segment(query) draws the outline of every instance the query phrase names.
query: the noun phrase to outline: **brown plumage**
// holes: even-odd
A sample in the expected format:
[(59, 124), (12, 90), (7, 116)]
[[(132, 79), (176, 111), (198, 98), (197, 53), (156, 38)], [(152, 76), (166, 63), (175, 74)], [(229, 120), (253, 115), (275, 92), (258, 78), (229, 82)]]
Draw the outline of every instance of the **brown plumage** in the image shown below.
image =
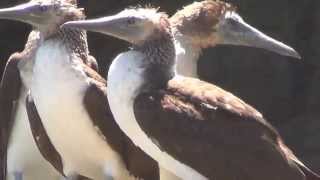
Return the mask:
[[(163, 151), (169, 154), (178, 161), (194, 169), (209, 179), (238, 180), (285, 180), (306, 180), (310, 178), (320, 179), (317, 175), (304, 166), (284, 144), (279, 134), (263, 117), (258, 111), (230, 93), (211, 84), (196, 79), (181, 77), (174, 77), (175, 51), (169, 24), (165, 22), (169, 20), (164, 16), (160, 18), (154, 18), (154, 32), (145, 39), (134, 45), (134, 50), (141, 52), (146, 56), (143, 60), (144, 70), (143, 76), (144, 81), (136, 94), (133, 106), (135, 117), (140, 127), (155, 144)], [(222, 3), (221, 8), (212, 12), (221, 12), (228, 7), (234, 8)], [(204, 1), (210, 3), (220, 3), (212, 1)]]
[(291, 151), (286, 147), (275, 129), (267, 122), (263, 118), (261, 114), (238, 98), (227, 92), (213, 85), (191, 78), (183, 78), (179, 79), (173, 79), (169, 81), (166, 87), (156, 90), (152, 90), (139, 94), (135, 101), (134, 109), (137, 121), (150, 138), (156, 139), (159, 144), (159, 148), (168, 153), (176, 159), (195, 169), (210, 179), (236, 180), (282, 180), (286, 179), (295, 180), (303, 180), (320, 179), (320, 178), (298, 161)]
[(185, 37), (192, 38), (189, 40), (196, 45), (202, 48), (206, 48), (213, 45), (212, 41), (213, 42), (218, 41), (218, 37), (214, 35), (215, 27), (219, 22), (221, 17), (228, 11), (236, 11), (236, 7), (228, 3), (222, 1), (208, 0), (199, 2), (195, 2), (187, 6), (180, 10), (170, 18), (170, 22), (175, 29), (180, 33), (184, 34)]

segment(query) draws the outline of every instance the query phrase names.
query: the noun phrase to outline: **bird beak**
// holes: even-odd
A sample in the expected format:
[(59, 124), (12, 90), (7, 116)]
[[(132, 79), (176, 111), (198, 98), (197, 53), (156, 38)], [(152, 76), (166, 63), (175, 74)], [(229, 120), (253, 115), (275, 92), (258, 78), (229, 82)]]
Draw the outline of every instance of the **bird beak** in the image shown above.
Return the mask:
[(132, 17), (128, 17), (123, 15), (122, 13), (118, 13), (118, 14), (111, 16), (95, 19), (89, 20), (71, 21), (64, 24), (60, 27), (62, 28), (81, 29), (89, 31), (97, 32), (118, 38), (126, 41), (132, 43), (136, 43), (145, 36), (144, 31), (145, 31), (144, 26), (128, 26), (127, 23)]
[(87, 20), (71, 21), (64, 23), (62, 26), (61, 24), (61, 28), (79, 29), (87, 30), (88, 31), (104, 33), (106, 30), (104, 29), (108, 28), (109, 24), (111, 24), (111, 18), (107, 17), (105, 18), (101, 18), (89, 20)]
[(128, 35), (129, 34), (124, 34), (125, 28), (121, 28), (122, 24), (121, 23), (124, 18), (116, 15), (112, 16), (111, 16), (100, 18), (89, 20), (70, 21), (62, 25), (61, 28), (80, 29), (105, 34), (116, 37), (122, 39), (124, 35)]
[(219, 35), (221, 41), (220, 44), (225, 44), (243, 46), (254, 47), (263, 49), (280, 54), (281, 55), (297, 58), (301, 60), (301, 56), (292, 48), (279, 41), (276, 40), (268, 36), (246, 23), (237, 13), (233, 12), (228, 12), (225, 16), (224, 20), (220, 21), (222, 22), (218, 24), (217, 32)]
[(4, 19), (20, 21), (21, 22), (28, 23), (32, 25), (38, 25), (39, 21), (41, 18), (35, 15), (34, 12), (38, 10), (39, 4), (31, 1), (27, 3), (19, 5), (13, 7), (0, 9), (0, 19)]

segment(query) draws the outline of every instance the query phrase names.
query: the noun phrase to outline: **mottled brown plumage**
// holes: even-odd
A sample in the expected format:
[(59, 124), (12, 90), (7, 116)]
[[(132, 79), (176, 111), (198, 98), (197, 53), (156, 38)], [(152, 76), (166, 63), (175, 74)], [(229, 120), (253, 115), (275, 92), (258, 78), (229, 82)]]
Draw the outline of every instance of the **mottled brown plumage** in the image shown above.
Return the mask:
[(228, 11), (235, 11), (236, 7), (228, 3), (221, 1), (217, 0), (204, 0), (206, 1), (196, 2), (187, 6), (180, 10), (170, 18), (170, 22), (172, 25), (174, 33), (181, 33), (193, 43), (193, 44), (202, 48), (206, 48), (213, 45), (213, 42), (219, 41), (218, 37), (213, 33), (217, 24), (219, 23), (221, 17)]

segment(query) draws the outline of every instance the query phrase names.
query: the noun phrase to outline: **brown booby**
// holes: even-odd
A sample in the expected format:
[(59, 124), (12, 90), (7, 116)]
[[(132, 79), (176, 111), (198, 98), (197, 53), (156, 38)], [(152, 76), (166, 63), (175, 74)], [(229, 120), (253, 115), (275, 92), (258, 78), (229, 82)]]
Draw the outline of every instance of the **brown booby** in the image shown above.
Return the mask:
[(33, 76), (30, 87), (31, 93), (27, 98), (27, 111), (33, 135), (42, 154), (61, 174), (68, 175), (79, 174), (96, 180), (111, 179), (125, 180), (138, 178), (143, 179), (159, 179), (159, 173), (157, 162), (153, 160), (133, 144), (120, 129), (114, 120), (109, 109), (106, 93), (106, 81), (87, 65), (89, 59), (86, 35), (85, 31), (60, 29), (60, 25), (67, 21), (83, 19), (84, 13), (72, 3), (60, 0), (49, 0), (39, 1), (35, 0), (15, 7), (11, 10), (0, 14), (5, 18), (25, 22), (34, 26), (40, 33), (40, 43), (36, 52), (33, 69)]
[[(275, 129), (263, 118), (261, 114), (238, 98), (214, 85), (195, 79), (176, 75), (175, 48), (169, 21), (166, 15), (153, 9), (136, 8), (138, 9), (127, 9), (115, 15), (98, 19), (69, 22), (63, 25), (64, 27), (89, 30), (109, 35), (129, 42), (133, 44), (132, 49), (117, 56), (111, 64), (108, 74), (108, 81), (107, 94), (111, 110), (119, 126), (132, 140), (138, 146), (153, 158), (158, 161), (159, 165), (168, 169), (183, 179), (189, 180), (204, 179), (243, 180), (281, 180), (288, 179), (293, 180), (320, 179), (320, 178), (299, 161), (285, 144)], [(233, 29), (241, 33), (242, 29)], [(229, 14), (225, 12), (221, 16)]]
[[(246, 23), (235, 10), (236, 8), (230, 4), (220, 1), (207, 0), (199, 2), (195, 2), (178, 11), (169, 19), (172, 26), (172, 30), (175, 40), (177, 60), (177, 73), (181, 75), (192, 77), (198, 77), (197, 64), (202, 50), (209, 47), (214, 47), (218, 45), (226, 45), (247, 46), (265, 49), (279, 54), (296, 58), (300, 58), (300, 55), (292, 48), (280, 42), (269, 37)], [(236, 33), (238, 32), (233, 30), (238, 28), (241, 29), (244, 33)], [(220, 16), (227, 11), (230, 12), (224, 16)]]
[[(32, 76), (32, 69), (34, 57), (39, 41), (39, 31), (32, 31), (29, 36), (24, 49), (22, 52), (11, 55), (6, 65), (4, 73), (1, 81), (0, 90), (0, 115), (1, 119), (0, 124), (1, 129), (0, 138), (1, 150), (0, 165), (1, 169), (0, 174), (0, 179), (31, 180), (39, 180), (43, 179), (54, 180), (62, 179), (60, 175), (41, 155), (33, 139), (26, 111), (25, 100)], [(0, 11), (0, 17), (3, 11)]]

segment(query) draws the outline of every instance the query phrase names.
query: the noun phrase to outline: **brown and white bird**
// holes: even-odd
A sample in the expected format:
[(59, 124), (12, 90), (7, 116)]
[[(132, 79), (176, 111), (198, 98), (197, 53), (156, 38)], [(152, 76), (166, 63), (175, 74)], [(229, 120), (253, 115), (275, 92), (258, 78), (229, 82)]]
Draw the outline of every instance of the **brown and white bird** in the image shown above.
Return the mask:
[[(61, 179), (59, 172), (55, 170), (53, 166), (43, 158), (33, 139), (29, 123), (25, 105), (25, 101), (32, 77), (32, 69), (34, 61), (34, 56), (40, 40), (39, 32), (35, 30), (30, 33), (24, 49), (22, 52), (12, 54), (7, 62), (1, 82), (0, 91), (0, 102), (1, 132), (0, 136), (1, 148), (1, 152), (0, 165), (1, 169), (0, 174), (0, 179), (17, 180), (40, 180), (44, 179), (51, 180), (57, 180)], [(3, 13), (7, 13), (10, 9), (0, 10), (0, 18)]]
[(113, 179), (125, 180), (130, 179), (159, 179), (159, 173), (157, 162), (153, 160), (133, 144), (120, 129), (114, 120), (109, 108), (106, 92), (106, 81), (95, 71), (88, 66), (90, 59), (85, 31), (80, 30), (60, 29), (60, 25), (67, 21), (84, 19), (83, 10), (76, 7), (74, 1), (52, 0), (39, 1), (35, 0), (15, 7), (10, 12), (0, 14), (2, 17), (32, 24), (40, 33), (40, 43), (35, 54), (33, 69), (33, 76), (30, 87), (31, 93), (27, 98), (27, 110), (33, 135), (42, 154), (52, 165), (64, 175), (70, 176), (74, 174), (79, 174), (96, 180)]
[[(169, 21), (166, 15), (158, 12), (154, 9), (127, 9), (113, 16), (90, 20), (75, 21), (64, 24), (64, 28), (78, 28), (102, 33), (133, 43), (132, 49), (117, 56), (112, 63), (108, 73), (108, 98), (111, 110), (119, 126), (133, 141), (137, 145), (153, 158), (159, 162), (160, 166), (167, 168), (183, 179), (189, 179), (258, 180), (281, 180), (288, 179), (293, 180), (320, 179), (320, 178), (300, 162), (285, 145), (275, 129), (253, 108), (231, 94), (211, 84), (195, 79), (176, 75), (175, 48)], [(220, 14), (225, 17), (231, 12)]]
[[(0, 165), (1, 163), (0, 179), (12, 179), (37, 180), (41, 180), (45, 179), (50, 180), (57, 180), (61, 179), (61, 175), (43, 158), (37, 147), (32, 135), (25, 106), (25, 100), (30, 87), (32, 76), (35, 53), (40, 42), (40, 38), (39, 31), (35, 30), (30, 33), (24, 49), (22, 52), (12, 54), (6, 65), (4, 74), (1, 81), (0, 100), (1, 133), (1, 152)], [(0, 18), (7, 18), (10, 12), (16, 12), (15, 8), (0, 9)], [(90, 56), (88, 65), (97, 70), (97, 64), (94, 57)]]
[(246, 46), (265, 49), (285, 56), (290, 56), (296, 58), (300, 58), (300, 55), (292, 48), (268, 36), (246, 23), (235, 10), (236, 8), (230, 4), (220, 1), (207, 0), (199, 2), (195, 2), (178, 11), (169, 19), (172, 26), (172, 30), (175, 40), (177, 60), (177, 72), (178, 74), (190, 77), (198, 77), (197, 68), (199, 57), (203, 49), (210, 47), (214, 47), (218, 45), (227, 45)]

